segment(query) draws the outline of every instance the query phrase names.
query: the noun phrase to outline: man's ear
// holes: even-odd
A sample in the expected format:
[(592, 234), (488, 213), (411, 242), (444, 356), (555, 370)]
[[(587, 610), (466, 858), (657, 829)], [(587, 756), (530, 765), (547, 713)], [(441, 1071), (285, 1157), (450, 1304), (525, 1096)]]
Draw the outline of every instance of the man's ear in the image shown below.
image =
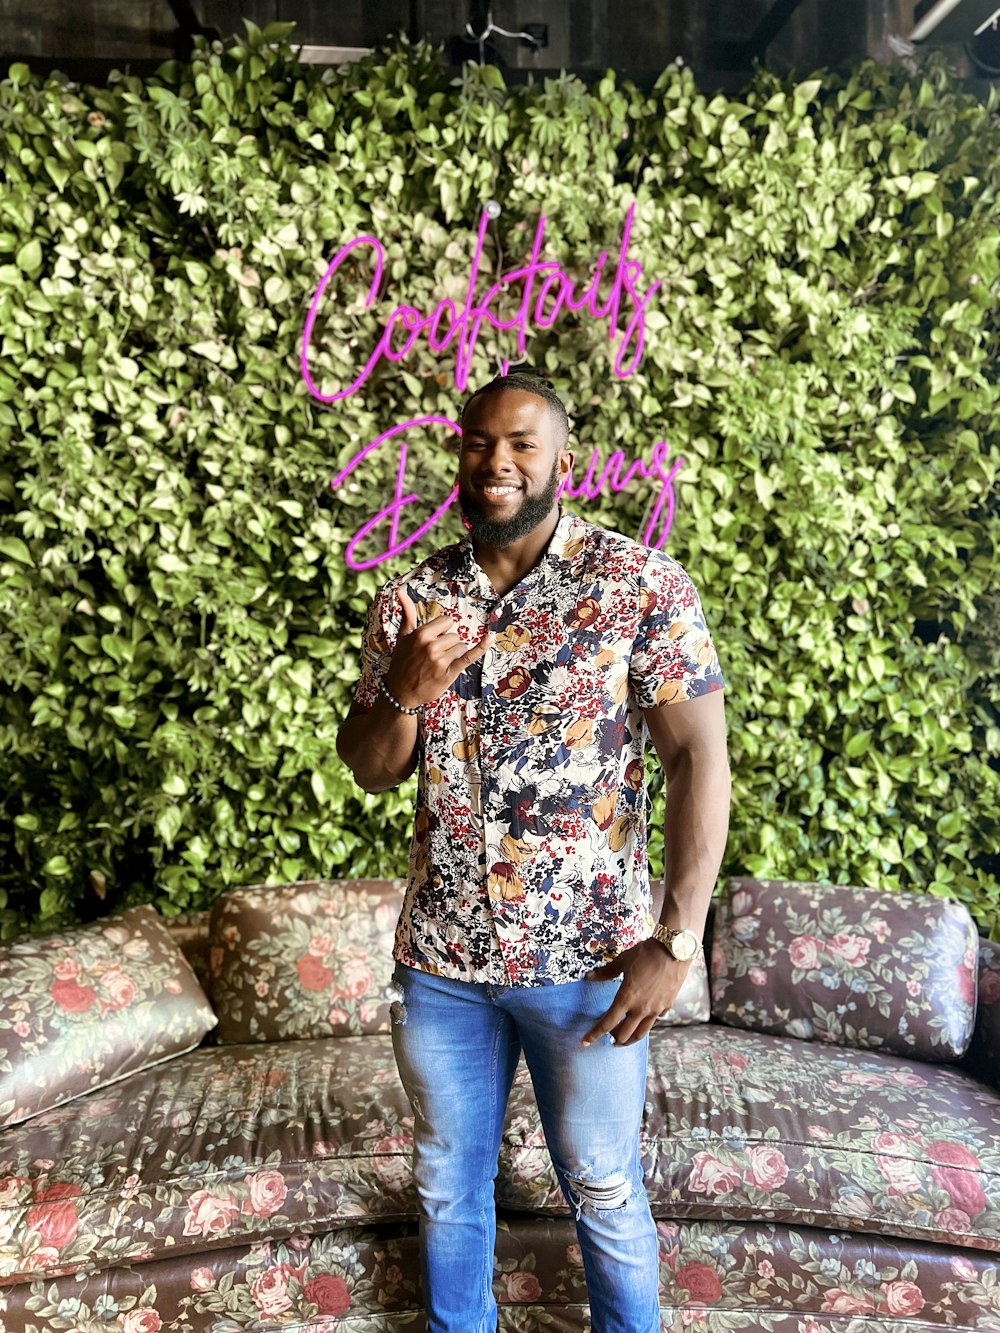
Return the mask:
[(570, 479), (575, 457), (573, 450), (564, 448), (560, 451), (559, 460), (559, 472), (560, 480), (559, 487), (560, 493)]

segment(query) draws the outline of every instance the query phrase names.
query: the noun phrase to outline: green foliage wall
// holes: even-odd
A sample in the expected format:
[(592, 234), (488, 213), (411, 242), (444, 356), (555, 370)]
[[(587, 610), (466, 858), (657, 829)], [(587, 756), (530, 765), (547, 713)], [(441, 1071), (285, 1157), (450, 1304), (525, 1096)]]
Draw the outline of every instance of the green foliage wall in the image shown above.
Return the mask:
[[(460, 532), (453, 514), (395, 562), (358, 574), (344, 565), (345, 542), (393, 491), (396, 452), (372, 454), (355, 490), (329, 491), (330, 476), (389, 425), (423, 414), (459, 415), (452, 360), (420, 343), (398, 368), (384, 363), (354, 396), (326, 407), (309, 395), (298, 362), (304, 316), (328, 261), (351, 236), (371, 232), (386, 246), (386, 278), (377, 307), (363, 309), (369, 270), (359, 259), (322, 307), (309, 359), (312, 377), (329, 392), (355, 378), (393, 305), (462, 296), (483, 201), (502, 203), (483, 258), (494, 273), (525, 256), (540, 212), (549, 216), (545, 251), (581, 282), (600, 248), (615, 252), (628, 203), (637, 203), (630, 255), (658, 282), (639, 371), (616, 380), (606, 325), (569, 313), (530, 338), (527, 353), (566, 398), (582, 458), (594, 447), (642, 456), (661, 438), (683, 459), (668, 547), (699, 584), (728, 679), (735, 805), (724, 870), (925, 890), (959, 897), (998, 936), (996, 681), (975, 619), (996, 581), (998, 199), (1000, 140), (995, 107), (963, 94), (933, 57), (912, 73), (867, 64), (793, 85), (762, 70), (739, 98), (702, 95), (686, 68), (670, 68), (648, 94), (606, 76), (594, 89), (569, 76), (506, 90), (496, 70), (471, 68), (451, 82), (430, 50), (402, 46), (325, 76), (298, 64), (281, 27), (228, 47), (201, 45), (189, 66), (166, 65), (154, 79), (113, 76), (106, 88), (71, 88), (14, 65), (0, 88), (0, 682), (0, 879), (5, 933), (152, 899), (166, 912), (207, 905), (228, 884), (319, 875), (399, 873), (405, 866), (411, 789), (370, 799), (357, 791), (335, 755), (335, 731), (351, 700), (363, 613), (380, 581)], [(410, 467), (428, 513), (451, 489), (454, 460), (440, 435), (412, 439)], [(640, 485), (578, 507), (591, 518), (637, 536), (652, 492)], [(494, 335), (479, 340), (469, 384), (478, 384), (516, 351)]]

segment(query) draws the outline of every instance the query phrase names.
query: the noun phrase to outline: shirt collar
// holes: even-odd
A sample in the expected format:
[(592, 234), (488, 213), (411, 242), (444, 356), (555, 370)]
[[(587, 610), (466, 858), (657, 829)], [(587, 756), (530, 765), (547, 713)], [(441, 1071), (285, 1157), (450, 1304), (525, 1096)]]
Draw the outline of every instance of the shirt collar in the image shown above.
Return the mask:
[[(537, 566), (527, 574), (517, 587), (532, 586), (559, 570), (580, 564), (583, 560), (586, 541), (586, 523), (576, 515), (560, 509), (560, 516), (551, 538)], [(454, 580), (465, 585), (466, 595), (479, 596), (493, 600), (496, 595), (487, 576), (475, 559), (471, 538), (467, 535), (455, 546)]]

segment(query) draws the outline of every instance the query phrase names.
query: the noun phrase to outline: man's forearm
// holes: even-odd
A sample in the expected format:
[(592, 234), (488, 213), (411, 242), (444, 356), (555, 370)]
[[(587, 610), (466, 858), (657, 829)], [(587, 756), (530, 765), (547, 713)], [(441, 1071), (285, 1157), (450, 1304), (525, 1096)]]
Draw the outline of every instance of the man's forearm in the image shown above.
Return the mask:
[(380, 696), (369, 711), (358, 713), (346, 719), (337, 734), (337, 752), (351, 770), (358, 784), (367, 792), (377, 793), (398, 785), (414, 771), (417, 759), (418, 717), (401, 713)]
[(683, 752), (667, 775), (667, 793), (664, 832), (664, 897), (660, 920), (667, 927), (690, 929), (703, 939), (710, 902), (725, 849), (728, 831), (731, 784), (729, 768), (724, 754)]

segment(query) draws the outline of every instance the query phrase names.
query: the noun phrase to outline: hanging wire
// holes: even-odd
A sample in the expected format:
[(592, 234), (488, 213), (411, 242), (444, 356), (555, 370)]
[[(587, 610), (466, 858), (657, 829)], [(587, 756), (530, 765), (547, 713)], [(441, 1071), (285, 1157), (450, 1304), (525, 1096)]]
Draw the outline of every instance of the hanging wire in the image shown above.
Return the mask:
[(477, 43), (479, 50), (479, 65), (485, 64), (485, 47), (488, 39), (492, 34), (497, 34), (512, 38), (526, 40), (536, 52), (541, 50), (541, 45), (535, 35), (527, 31), (516, 32), (505, 29), (494, 23), (492, 7), (488, 7), (486, 15), (486, 25), (482, 32), (477, 33), (471, 22), (467, 22), (465, 27), (466, 35)]

